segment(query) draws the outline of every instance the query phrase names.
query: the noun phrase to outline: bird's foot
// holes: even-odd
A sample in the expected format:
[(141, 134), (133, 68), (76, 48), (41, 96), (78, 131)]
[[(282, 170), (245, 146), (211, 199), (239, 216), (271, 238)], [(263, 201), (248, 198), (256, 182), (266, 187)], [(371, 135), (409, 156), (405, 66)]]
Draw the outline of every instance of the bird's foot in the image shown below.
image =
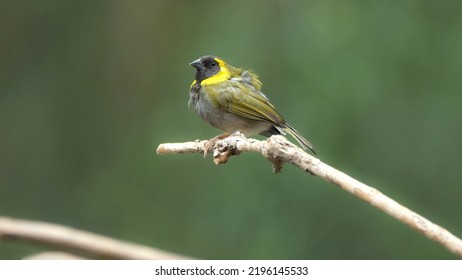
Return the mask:
[(208, 152), (212, 151), (213, 146), (214, 146), (217, 141), (222, 140), (236, 133), (235, 131), (233, 134), (227, 133), (222, 134), (214, 137), (208, 140), (206, 144), (204, 146), (204, 158), (207, 156)]
[(242, 136), (246, 137), (245, 136), (240, 130), (236, 130), (236, 131), (229, 135), (230, 136), (239, 136), (244, 137)]

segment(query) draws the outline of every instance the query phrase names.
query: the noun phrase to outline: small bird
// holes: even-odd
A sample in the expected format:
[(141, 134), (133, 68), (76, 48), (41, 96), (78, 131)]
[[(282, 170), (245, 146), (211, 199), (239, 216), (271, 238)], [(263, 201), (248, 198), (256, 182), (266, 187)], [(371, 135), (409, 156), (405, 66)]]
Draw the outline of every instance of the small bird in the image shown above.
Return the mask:
[(258, 134), (268, 137), (279, 134), (289, 134), (296, 139), (303, 149), (309, 149), (316, 155), (312, 144), (298, 133), (294, 128), (289, 125), (261, 91), (262, 84), (259, 80), (257, 75), (249, 70), (233, 67), (217, 56), (206, 55), (190, 63), (196, 70), (195, 79), (191, 85), (189, 93), (190, 97), (188, 105), (193, 106), (196, 111), (205, 121), (227, 133), (217, 137), (221, 139), (226, 138), (231, 133), (238, 131), (247, 136), (251, 135)]

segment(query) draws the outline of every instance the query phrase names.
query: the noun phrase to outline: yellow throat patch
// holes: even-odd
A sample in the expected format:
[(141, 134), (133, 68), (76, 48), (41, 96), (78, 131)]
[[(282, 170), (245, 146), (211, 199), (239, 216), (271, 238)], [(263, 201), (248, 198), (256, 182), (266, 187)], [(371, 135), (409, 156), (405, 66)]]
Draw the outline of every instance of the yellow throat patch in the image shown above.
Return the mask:
[(227, 67), (225, 62), (221, 59), (215, 58), (215, 59), (218, 63), (220, 67), (220, 71), (216, 74), (214, 76), (207, 78), (200, 82), (201, 86), (214, 84), (222, 82), (230, 79), (231, 77), (231, 73)]

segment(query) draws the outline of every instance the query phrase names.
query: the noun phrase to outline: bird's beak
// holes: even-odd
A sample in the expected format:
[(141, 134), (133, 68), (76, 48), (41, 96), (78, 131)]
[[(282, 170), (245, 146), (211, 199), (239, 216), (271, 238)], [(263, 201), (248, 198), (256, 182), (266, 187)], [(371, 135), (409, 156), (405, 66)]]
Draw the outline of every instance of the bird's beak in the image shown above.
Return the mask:
[(202, 64), (200, 59), (198, 59), (190, 63), (190, 65), (197, 69), (198, 69), (202, 68)]

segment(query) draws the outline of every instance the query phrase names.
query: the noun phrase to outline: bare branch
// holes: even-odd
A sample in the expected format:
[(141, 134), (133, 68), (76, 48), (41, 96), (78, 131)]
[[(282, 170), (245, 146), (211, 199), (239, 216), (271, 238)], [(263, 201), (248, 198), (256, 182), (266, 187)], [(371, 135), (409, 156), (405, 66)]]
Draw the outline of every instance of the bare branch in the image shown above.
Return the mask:
[[(369, 203), (384, 212), (436, 242), (457, 255), (462, 256), (462, 240), (457, 237), (445, 229), (414, 212), (395, 201), (374, 188), (358, 181), (344, 173), (324, 163), (319, 159), (306, 153), (301, 149), (297, 147), (282, 136), (273, 136), (264, 141), (260, 141), (253, 139), (248, 139), (241, 135), (234, 135), (216, 142), (213, 147), (213, 157), (216, 164), (226, 163), (230, 156), (238, 154), (242, 152), (255, 152), (260, 153), (266, 158), (272, 162), (274, 172), (280, 172), (282, 168), (282, 163), (290, 163), (311, 174), (319, 177), (338, 186), (342, 189)], [(158, 154), (187, 153), (204, 153), (206, 141), (200, 141), (196, 140), (195, 142), (175, 143), (160, 144), (156, 151)]]
[(28, 256), (25, 257), (24, 260), (82, 260), (86, 259), (81, 256), (64, 252), (54, 251), (50, 251), (52, 252), (43, 252), (35, 254)]
[(21, 220), (0, 216), (0, 239), (11, 239), (29, 241), (41, 244), (57, 247), (64, 251), (74, 254), (85, 255), (91, 255), (99, 259), (188, 259), (187, 257), (164, 251), (158, 249), (119, 240), (88, 232), (64, 226), (49, 223)]

